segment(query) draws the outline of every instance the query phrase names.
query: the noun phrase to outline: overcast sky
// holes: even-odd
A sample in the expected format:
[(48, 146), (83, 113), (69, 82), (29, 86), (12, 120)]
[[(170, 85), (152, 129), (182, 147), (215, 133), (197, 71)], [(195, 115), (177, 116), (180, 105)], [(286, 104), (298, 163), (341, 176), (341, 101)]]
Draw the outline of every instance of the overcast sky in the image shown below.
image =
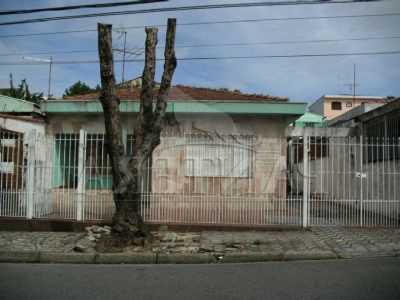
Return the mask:
[[(338, 39), (391, 36), (400, 35), (400, 16), (314, 20), (283, 21), (185, 26), (180, 27), (179, 23), (241, 19), (353, 15), (400, 12), (400, 0), (388, 1), (377, 3), (343, 4), (242, 8), (163, 13), (94, 18), (10, 26), (0, 26), (0, 35), (87, 29), (95, 29), (97, 22), (109, 23), (117, 27), (166, 23), (168, 17), (178, 18), (177, 45), (247, 42), (290, 41), (325, 39)], [(377, 55), (373, 56), (353, 56), (339, 57), (259, 59), (179, 62), (174, 80), (174, 84), (236, 89), (250, 93), (260, 93), (288, 97), (293, 101), (312, 102), (324, 94), (351, 93), (349, 86), (353, 80), (353, 64), (357, 64), (357, 94), (368, 95), (400, 95), (400, 55)], [(177, 57), (279, 55), (389, 51), (400, 50), (400, 38), (363, 41), (347, 41), (311, 44), (258, 45), (229, 47), (177, 48)], [(97, 32), (11, 38), (0, 38), (0, 54), (43, 51), (97, 50)], [(79, 79), (93, 86), (99, 82), (99, 66), (95, 64), (76, 65), (54, 65), (52, 87), (54, 95), (61, 96), (64, 90)], [(34, 91), (47, 92), (48, 66), (0, 66), (0, 87), (8, 87), (8, 75), (12, 72), (16, 83), (25, 77)], [(143, 8), (212, 3), (251, 2), (258, 0), (214, 1), (172, 0), (167, 3), (121, 7), (111, 9), (70, 11), (0, 17), (0, 22), (35, 17), (78, 14), (90, 12), (130, 10)], [(38, 8), (43, 7), (89, 3), (114, 2), (105, 0), (34, 0), (0, 0), (0, 10)], [(129, 29), (127, 37), (128, 48), (139, 48), (144, 46), (144, 29)], [(67, 60), (92, 60), (98, 58), (96, 52), (91, 53), (53, 54), (54, 61)], [(143, 63), (127, 63), (125, 79), (141, 75)], [(22, 61), (21, 55), (11, 56), (0, 56), (0, 62)], [(114, 33), (114, 47), (122, 47), (122, 39)], [(116, 64), (117, 81), (121, 79), (121, 66)], [(165, 31), (160, 29), (159, 43), (163, 44)], [(48, 55), (30, 55), (40, 58), (48, 58)], [(158, 67), (158, 79), (162, 70), (161, 62)], [(157, 54), (162, 57), (162, 50)]]

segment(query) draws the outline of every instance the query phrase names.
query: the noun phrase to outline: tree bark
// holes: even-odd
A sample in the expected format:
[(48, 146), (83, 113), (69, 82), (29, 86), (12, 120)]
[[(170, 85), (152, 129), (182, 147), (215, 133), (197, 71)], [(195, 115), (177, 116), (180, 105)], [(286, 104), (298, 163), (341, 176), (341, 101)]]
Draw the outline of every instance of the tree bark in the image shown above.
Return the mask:
[[(146, 40), (145, 63), (142, 80), (142, 88), (140, 98), (140, 109), (134, 132), (134, 145), (133, 158), (128, 158), (123, 142), (119, 106), (119, 100), (116, 94), (116, 89), (112, 51), (112, 25), (98, 24), (98, 41), (101, 81), (102, 86), (100, 100), (103, 108), (105, 123), (105, 139), (107, 152), (110, 158), (113, 180), (113, 193), (116, 209), (113, 219), (113, 234), (127, 239), (144, 238), (148, 236), (149, 232), (143, 221), (143, 217), (140, 215), (141, 181), (151, 170), (146, 170), (146, 165), (151, 167), (151, 157), (154, 150), (160, 143), (160, 136), (165, 117), (168, 97), (173, 75), (177, 65), (174, 48), (175, 41), (176, 19), (168, 19), (165, 53), (165, 64), (161, 84), (156, 97), (155, 94), (155, 85), (154, 81), (156, 66), (157, 28), (146, 28)], [(153, 103), (156, 98), (155, 108)]]

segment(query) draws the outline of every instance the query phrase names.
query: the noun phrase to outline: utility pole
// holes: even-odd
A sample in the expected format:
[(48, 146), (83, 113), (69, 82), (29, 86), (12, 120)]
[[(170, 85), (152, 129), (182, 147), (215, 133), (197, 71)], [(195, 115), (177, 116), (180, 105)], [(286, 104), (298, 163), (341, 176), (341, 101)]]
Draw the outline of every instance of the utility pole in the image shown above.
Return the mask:
[(123, 55), (123, 59), (122, 72), (122, 82), (123, 84), (125, 80), (124, 76), (125, 78), (125, 65), (126, 49), (126, 43), (127, 31), (123, 31), (124, 37)]
[(120, 33), (118, 34), (123, 35), (123, 49), (111, 49), (114, 51), (122, 52), (123, 57), (122, 58), (122, 65), (121, 78), (121, 82), (124, 83), (125, 79), (125, 70), (126, 52), (126, 47), (127, 31), (125, 30), (115, 30), (115, 32)]
[(16, 96), (16, 92), (14, 88), (13, 80), (13, 76), (11, 72), (9, 75), (9, 80), (10, 90), (9, 94), (11, 97), (15, 97)]
[(352, 106), (353, 108), (355, 104), (356, 90), (356, 64), (354, 64), (353, 67), (353, 102)]
[(46, 100), (49, 100), (51, 96), (51, 80), (52, 70), (52, 66), (53, 60), (51, 55), (50, 57), (49, 68), (49, 72), (48, 87), (48, 99)]
[(9, 75), (10, 90), (13, 91), (14, 89), (13, 80), (13, 76), (11, 72)]

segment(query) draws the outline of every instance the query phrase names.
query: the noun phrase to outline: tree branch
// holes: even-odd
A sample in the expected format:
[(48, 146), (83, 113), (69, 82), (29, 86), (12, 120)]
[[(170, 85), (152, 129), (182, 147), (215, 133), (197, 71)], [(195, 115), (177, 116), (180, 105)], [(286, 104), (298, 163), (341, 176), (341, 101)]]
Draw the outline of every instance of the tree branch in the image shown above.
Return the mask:
[(138, 145), (143, 144), (144, 132), (151, 130), (153, 121), (153, 110), (154, 88), (154, 81), (156, 65), (156, 55), (157, 37), (158, 29), (150, 27), (145, 29), (146, 33), (145, 56), (145, 63), (142, 78), (142, 85), (140, 99), (140, 112), (138, 120), (137, 137), (137, 141)]
[[(124, 158), (124, 148), (122, 136), (122, 130), (119, 111), (119, 100), (116, 94), (113, 60), (112, 47), (112, 25), (98, 23), (98, 43), (100, 66), (101, 83), (102, 87), (101, 91), (100, 100), (103, 108), (105, 123), (105, 143), (110, 160), (113, 176), (113, 190), (115, 191), (122, 181), (123, 181), (124, 175), (121, 169), (121, 162)], [(117, 208), (119, 204), (117, 196), (116, 202)]]
[(175, 47), (176, 25), (176, 19), (171, 17), (168, 21), (166, 39), (166, 44), (164, 53), (165, 61), (161, 84), (158, 93), (156, 106), (154, 116), (153, 130), (158, 136), (161, 132), (163, 120), (164, 120), (167, 106), (168, 96), (170, 89), (173, 75), (177, 66), (177, 60), (175, 54)]

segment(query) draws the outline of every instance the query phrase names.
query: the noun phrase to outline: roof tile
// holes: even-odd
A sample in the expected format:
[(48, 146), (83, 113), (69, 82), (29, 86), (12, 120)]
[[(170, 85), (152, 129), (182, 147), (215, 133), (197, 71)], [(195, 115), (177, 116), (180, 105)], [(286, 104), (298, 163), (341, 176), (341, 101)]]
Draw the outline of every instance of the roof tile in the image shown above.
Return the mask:
[[(205, 100), (212, 101), (261, 101), (259, 102), (268, 101), (288, 102), (288, 98), (284, 97), (277, 97), (268, 95), (252, 94), (248, 94), (237, 91), (233, 91), (225, 89), (216, 89), (200, 87), (196, 87), (180, 85), (171, 87), (168, 99), (176, 101), (188, 101), (192, 100), (199, 101)], [(117, 96), (122, 100), (138, 100), (140, 97), (140, 88), (117, 88)], [(85, 94), (66, 97), (63, 99), (78, 100), (93, 100), (98, 99), (100, 93), (88, 93), (90, 94)]]

